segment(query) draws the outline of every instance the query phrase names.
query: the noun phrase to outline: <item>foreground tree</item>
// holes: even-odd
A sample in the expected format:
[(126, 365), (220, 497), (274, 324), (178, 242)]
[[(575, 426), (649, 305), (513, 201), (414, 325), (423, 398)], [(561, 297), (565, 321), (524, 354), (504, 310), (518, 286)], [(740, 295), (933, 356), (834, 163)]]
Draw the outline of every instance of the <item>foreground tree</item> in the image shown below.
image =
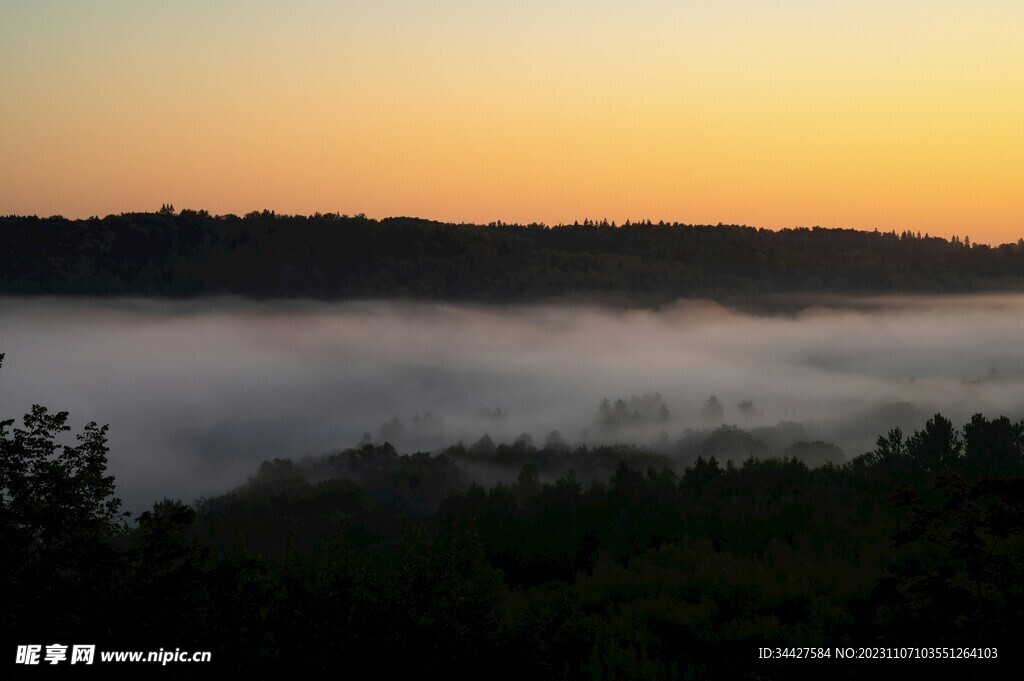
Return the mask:
[(1007, 645), (1019, 638), (1024, 609), (1024, 594), (1020, 587), (1024, 573), (1024, 481), (1020, 477), (999, 480), (986, 476), (972, 483), (956, 474), (938, 476), (932, 491), (904, 487), (893, 496), (896, 505), (907, 512), (908, 521), (892, 539), (897, 550), (888, 575), (879, 580), (876, 597), (881, 604), (879, 625), (893, 630), (911, 632), (927, 641), (952, 641), (969, 638)]
[(52, 636), (54, 629), (67, 630), (81, 624), (83, 616), (94, 609), (114, 574), (116, 559), (111, 540), (121, 531), (120, 501), (115, 495), (114, 478), (106, 474), (107, 428), (90, 422), (75, 438), (76, 444), (61, 443), (64, 433), (70, 431), (67, 412), (52, 413), (40, 405), (34, 405), (17, 428), (14, 419), (0, 421), (0, 543), (5, 548), (0, 554), (0, 572), (3, 576), (0, 621), (6, 632), (17, 622), (19, 634), (26, 636), (34, 621), (47, 622), (45, 632)]

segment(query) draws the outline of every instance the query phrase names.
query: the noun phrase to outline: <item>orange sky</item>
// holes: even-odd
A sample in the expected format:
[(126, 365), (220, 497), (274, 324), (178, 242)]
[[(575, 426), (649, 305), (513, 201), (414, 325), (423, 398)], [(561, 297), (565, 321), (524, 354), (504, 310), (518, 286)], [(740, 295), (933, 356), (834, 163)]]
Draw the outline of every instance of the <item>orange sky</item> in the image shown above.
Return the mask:
[(419, 216), (454, 221), (568, 221), (592, 218), (741, 223), (771, 227), (817, 225), (968, 235), (977, 242), (1017, 241), (1024, 229), (1024, 3), (1000, 0), (978, 3), (944, 0), (637, 1), (441, 0), (430, 4), (411, 0), (270, 2), (9, 0), (0, 5), (0, 213), (86, 215), (157, 209), (162, 204), (238, 213), (265, 208), (288, 213), (332, 212)]

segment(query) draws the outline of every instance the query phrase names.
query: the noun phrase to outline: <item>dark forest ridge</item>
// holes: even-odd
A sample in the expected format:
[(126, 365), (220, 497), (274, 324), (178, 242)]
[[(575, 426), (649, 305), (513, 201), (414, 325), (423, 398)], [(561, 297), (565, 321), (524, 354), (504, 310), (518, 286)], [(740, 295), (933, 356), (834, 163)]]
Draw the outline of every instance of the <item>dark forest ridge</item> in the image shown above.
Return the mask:
[(812, 228), (773, 230), (743, 226), (589, 222), (570, 225), (451, 224), (406, 217), (375, 219), (327, 214), (287, 216), (268, 211), (222, 216), (167, 206), (155, 213), (131, 213), (86, 219), (0, 216), (0, 294), (23, 294), (189, 296), (231, 294), (255, 297), (306, 297), (324, 299), (399, 297), (496, 302), (519, 302), (564, 297), (601, 299), (636, 304), (657, 304), (686, 296), (733, 301), (751, 300), (766, 294), (819, 293), (947, 293), (1024, 290), (1024, 240), (996, 247), (911, 233)]

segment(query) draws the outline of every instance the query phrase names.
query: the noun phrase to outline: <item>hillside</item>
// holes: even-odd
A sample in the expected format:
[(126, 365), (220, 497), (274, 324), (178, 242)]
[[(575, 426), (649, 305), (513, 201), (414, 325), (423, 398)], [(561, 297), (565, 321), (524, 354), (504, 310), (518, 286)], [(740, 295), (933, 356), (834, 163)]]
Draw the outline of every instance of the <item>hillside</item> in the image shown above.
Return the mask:
[(774, 231), (750, 227), (639, 223), (616, 226), (603, 223), (545, 226), (448, 224), (411, 218), (372, 219), (334, 215), (286, 216), (268, 212), (213, 217), (205, 211), (167, 209), (74, 221), (59, 217), (0, 217), (0, 294), (21, 294), (186, 296), (231, 294), (252, 297), (308, 297), (320, 299), (398, 297), (496, 302), (519, 302), (568, 297), (651, 305), (689, 296), (739, 302), (767, 294), (818, 293), (883, 294), (1019, 290), (1024, 287), (1024, 242), (993, 247), (918, 235), (817, 228)]

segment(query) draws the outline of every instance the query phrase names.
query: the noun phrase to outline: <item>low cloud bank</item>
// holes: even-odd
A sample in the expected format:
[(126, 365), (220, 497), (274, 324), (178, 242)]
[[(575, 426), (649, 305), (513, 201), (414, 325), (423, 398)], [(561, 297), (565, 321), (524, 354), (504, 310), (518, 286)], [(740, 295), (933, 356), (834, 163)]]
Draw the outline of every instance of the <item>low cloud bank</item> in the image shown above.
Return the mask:
[[(69, 412), (76, 427), (90, 420), (111, 424), (110, 467), (129, 506), (138, 509), (165, 495), (186, 498), (220, 493), (246, 480), (264, 459), (313, 455), (358, 444), (363, 438), (392, 440), (400, 450), (432, 449), (462, 440), (469, 446), (486, 434), (495, 442), (511, 442), (525, 432), (540, 447), (555, 430), (566, 443), (634, 442), (680, 449), (696, 447), (694, 431), (731, 423), (762, 437), (770, 448), (786, 449), (785, 432), (800, 440), (833, 442), (850, 458), (870, 448), (877, 436), (895, 425), (913, 429), (938, 410), (960, 423), (976, 412), (1024, 417), (1024, 296), (828, 299), (786, 315), (753, 315), (702, 302), (684, 302), (659, 310), (625, 310), (588, 306), (537, 305), (504, 307), (370, 301), (333, 304), (227, 300), (179, 301), (0, 298), (0, 351), (8, 354), (0, 379), (0, 418), (19, 417), (33, 402)], [(707, 408), (713, 394), (722, 409)]]

